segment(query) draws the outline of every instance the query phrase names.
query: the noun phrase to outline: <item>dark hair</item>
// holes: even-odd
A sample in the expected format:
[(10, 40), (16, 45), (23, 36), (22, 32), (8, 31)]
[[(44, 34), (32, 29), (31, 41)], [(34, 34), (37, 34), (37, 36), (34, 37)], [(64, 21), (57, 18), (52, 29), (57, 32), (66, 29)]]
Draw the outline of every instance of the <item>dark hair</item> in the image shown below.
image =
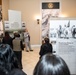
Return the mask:
[(14, 69), (7, 75), (28, 75), (20, 69)]
[(6, 75), (7, 73), (6, 69), (4, 67), (0, 66), (0, 75)]
[(20, 34), (16, 33), (13, 35), (16, 37), (20, 37)]
[(6, 31), (5, 34), (5, 36), (9, 36), (9, 32)]
[(38, 62), (36, 66), (35, 67), (33, 74), (34, 75), (70, 75), (70, 72), (67, 65), (63, 59), (57, 55), (51, 54), (45, 54)]
[(44, 38), (45, 43), (49, 43), (49, 38)]
[(7, 73), (13, 69), (14, 68), (18, 68), (17, 58), (16, 58), (12, 49), (8, 44), (0, 44), (0, 66), (1, 66), (6, 70), (6, 74)]

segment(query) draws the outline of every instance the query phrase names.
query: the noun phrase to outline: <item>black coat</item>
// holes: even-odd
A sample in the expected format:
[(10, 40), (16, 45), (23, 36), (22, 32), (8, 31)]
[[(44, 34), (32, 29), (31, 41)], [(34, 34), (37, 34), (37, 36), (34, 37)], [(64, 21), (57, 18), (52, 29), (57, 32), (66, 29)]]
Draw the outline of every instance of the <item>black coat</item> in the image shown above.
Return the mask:
[(13, 47), (13, 43), (12, 42), (14, 38), (9, 37), (11, 36), (7, 37), (5, 37), (7, 36), (3, 37), (2, 42), (3, 44), (7, 44), (11, 46), (12, 49)]
[(48, 53), (52, 53), (52, 49), (53, 49), (51, 44), (49, 43), (45, 43), (41, 45), (40, 52), (39, 51), (40, 58), (44, 55)]

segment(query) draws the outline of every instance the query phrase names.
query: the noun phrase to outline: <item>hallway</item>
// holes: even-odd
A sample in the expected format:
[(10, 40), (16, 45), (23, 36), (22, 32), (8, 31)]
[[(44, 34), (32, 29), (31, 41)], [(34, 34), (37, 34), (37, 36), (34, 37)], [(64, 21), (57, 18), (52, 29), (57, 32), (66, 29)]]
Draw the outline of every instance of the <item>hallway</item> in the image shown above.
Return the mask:
[(39, 52), (40, 48), (38, 47), (35, 47), (31, 48), (35, 51), (32, 51), (26, 52), (25, 49), (22, 53), (22, 59), (23, 67), (23, 71), (28, 75), (33, 75), (33, 70), (35, 66), (39, 59)]

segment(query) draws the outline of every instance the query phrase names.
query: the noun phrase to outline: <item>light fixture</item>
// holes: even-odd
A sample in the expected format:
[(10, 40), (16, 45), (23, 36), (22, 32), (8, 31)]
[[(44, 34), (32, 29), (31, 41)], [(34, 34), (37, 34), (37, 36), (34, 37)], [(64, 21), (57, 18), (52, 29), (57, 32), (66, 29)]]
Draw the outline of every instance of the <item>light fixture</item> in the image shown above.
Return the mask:
[(39, 24), (39, 19), (37, 19), (37, 24)]
[(35, 19), (37, 22), (37, 24), (40, 24), (40, 17), (41, 16), (37, 15), (36, 14)]
[(67, 15), (65, 14), (60, 14), (59, 17), (67, 17)]

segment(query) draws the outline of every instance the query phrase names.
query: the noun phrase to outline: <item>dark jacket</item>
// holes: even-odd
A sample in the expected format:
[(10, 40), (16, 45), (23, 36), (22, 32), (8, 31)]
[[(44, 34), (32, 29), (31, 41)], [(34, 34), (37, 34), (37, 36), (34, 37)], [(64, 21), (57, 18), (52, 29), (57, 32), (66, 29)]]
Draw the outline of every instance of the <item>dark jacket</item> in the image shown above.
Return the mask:
[(9, 36), (5, 36), (4, 38), (3, 36), (2, 42), (3, 44), (7, 44), (11, 46), (12, 49), (13, 47), (13, 43), (12, 42), (14, 38), (12, 38)]
[(52, 53), (52, 45), (49, 43), (45, 43), (41, 45), (40, 52), (39, 51), (40, 58), (44, 55), (48, 53)]

